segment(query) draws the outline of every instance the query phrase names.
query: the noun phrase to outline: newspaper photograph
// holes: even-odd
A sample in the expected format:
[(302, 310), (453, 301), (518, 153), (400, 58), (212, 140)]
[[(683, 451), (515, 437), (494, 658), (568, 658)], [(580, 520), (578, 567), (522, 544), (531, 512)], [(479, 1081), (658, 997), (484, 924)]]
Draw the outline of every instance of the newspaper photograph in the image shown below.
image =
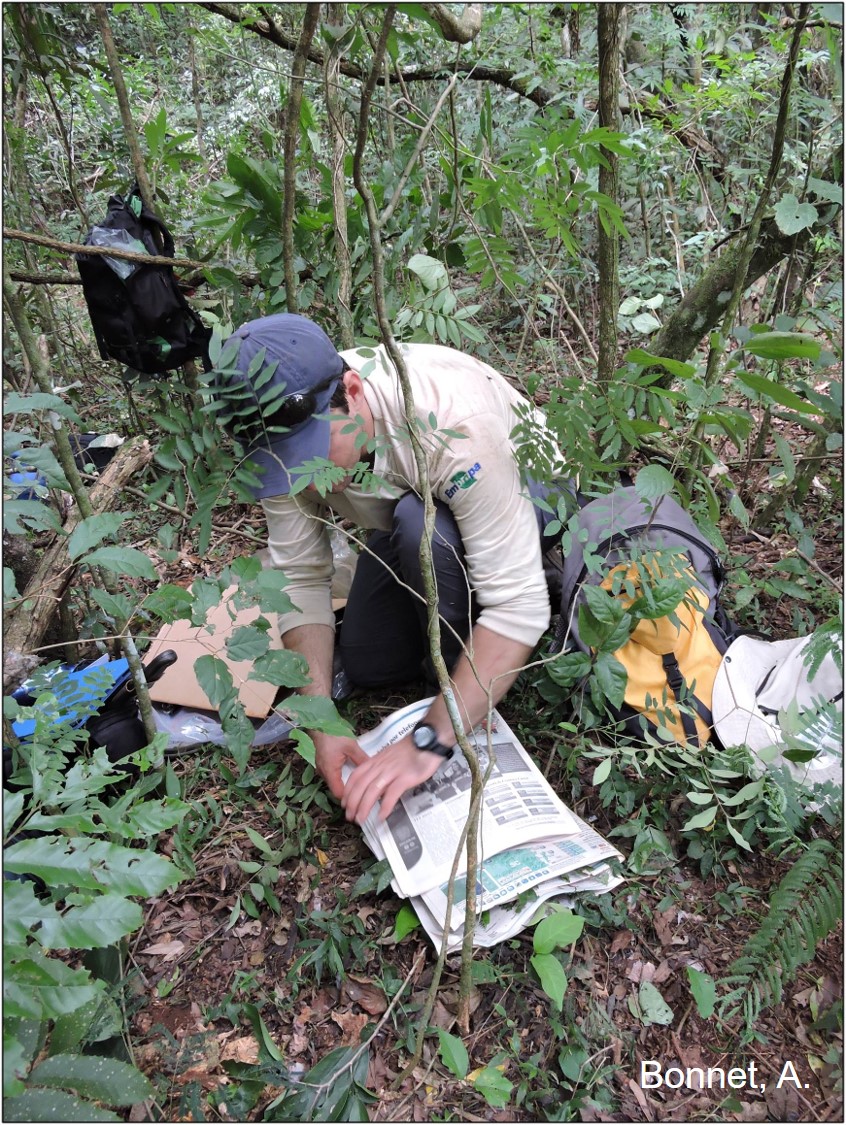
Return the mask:
[[(448, 881), (469, 811), (471, 775), (463, 755), (458, 751), (426, 782), (405, 794), (385, 822), (378, 821), (378, 804), (365, 822), (365, 838), (378, 840), (378, 851), (389, 860), (399, 894), (413, 897)], [(479, 845), (487, 857), (538, 839), (580, 835), (575, 816), (562, 803), (500, 715), (492, 711), (489, 730), (477, 729), (470, 736), (476, 747), (483, 774), (487, 771), (491, 752), (494, 762), (484, 790)], [(424, 700), (393, 714), (372, 732), (358, 740), (363, 749), (371, 755), (402, 737), (424, 716), (432, 700)], [(459, 862), (459, 873), (466, 871), (466, 847)]]
[[(578, 892), (603, 893), (622, 882), (604, 860), (623, 858), (618, 851), (562, 803), (499, 713), (493, 710), (488, 727), (480, 727), (471, 734), (484, 773), (493, 759), (483, 798), (480, 833), (480, 854), (484, 856), (477, 882), (477, 924), (473, 944), (488, 947), (513, 936), (554, 908), (547, 903)], [(459, 842), (469, 814), (470, 771), (459, 750), (427, 782), (404, 795), (385, 822), (378, 821), (378, 804), (363, 825), (365, 839), (377, 858), (390, 861), (395, 894), (409, 897), (428, 936), (438, 948), (446, 930), (450, 951), (462, 942), (466, 904), (466, 849), (462, 851), (450, 914), (447, 920), (448, 885)], [(423, 699), (390, 715), (376, 728), (359, 739), (361, 747), (371, 756), (405, 736), (427, 713), (432, 699)]]
[[(579, 830), (577, 835), (559, 839), (541, 840), (485, 858), (480, 868), (476, 890), (476, 909), (479, 914), (510, 900), (549, 879), (578, 872), (600, 860), (611, 858), (622, 858), (621, 854), (583, 821), (575, 817)], [(435, 918), (446, 920), (448, 880), (437, 887), (420, 895)], [(465, 915), (466, 880), (463, 876), (455, 879), (452, 911), (449, 922), (451, 930), (463, 924)]]
[[(514, 937), (527, 928), (534, 925), (554, 910), (573, 907), (575, 893), (602, 893), (610, 890), (622, 883), (622, 877), (613, 874), (607, 865), (600, 865), (583, 877), (567, 877), (551, 879), (535, 887), (531, 898), (527, 901), (517, 900), (495, 907), (477, 920), (473, 941), (474, 947), (488, 948)], [(435, 948), (440, 949), (444, 932), (443, 921), (430, 911), (422, 897), (409, 900)], [(460, 948), (465, 933), (462, 925), (447, 932), (447, 951), (453, 952)]]

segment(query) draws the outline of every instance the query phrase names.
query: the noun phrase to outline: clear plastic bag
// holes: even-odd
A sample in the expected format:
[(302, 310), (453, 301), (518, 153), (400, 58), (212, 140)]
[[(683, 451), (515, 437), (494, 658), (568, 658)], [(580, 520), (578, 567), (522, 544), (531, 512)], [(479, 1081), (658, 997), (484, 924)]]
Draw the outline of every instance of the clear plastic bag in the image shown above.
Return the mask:
[[(169, 736), (167, 751), (178, 751), (205, 744), (225, 745), (226, 737), (217, 715), (210, 712), (181, 707), (165, 709), (161, 706), (154, 706), (153, 713), (157, 729)], [(273, 711), (268, 718), (258, 727), (252, 743), (253, 747), (267, 745), (285, 739), (294, 725)]]
[(336, 528), (330, 532), (334, 570), (331, 587), (331, 595), (333, 599), (346, 599), (349, 594), (358, 558), (358, 554), (351, 549), (349, 537), (340, 530)]
[[(121, 229), (112, 229), (96, 226), (91, 231), (88, 242), (90, 245), (107, 248), (111, 247), (137, 253), (148, 254), (147, 248), (137, 239), (133, 238), (128, 231)], [(104, 256), (105, 261), (121, 280), (125, 280), (133, 274), (139, 267), (139, 263), (121, 259)]]

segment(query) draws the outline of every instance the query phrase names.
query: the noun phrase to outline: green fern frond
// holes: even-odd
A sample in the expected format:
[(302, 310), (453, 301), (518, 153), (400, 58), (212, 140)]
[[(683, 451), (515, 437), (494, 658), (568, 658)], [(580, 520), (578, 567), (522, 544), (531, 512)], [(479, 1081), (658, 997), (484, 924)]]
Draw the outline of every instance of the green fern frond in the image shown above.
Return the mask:
[(835, 874), (837, 850), (825, 840), (814, 840), (786, 874), (772, 895), (767, 916), (756, 933), (750, 938), (720, 984), (729, 990), (720, 1001), (721, 1017), (729, 1019), (740, 1014), (747, 1030), (751, 1028), (763, 1008), (779, 1003), (786, 985), (801, 965), (813, 959), (818, 945), (834, 930), (843, 914), (842, 888)]

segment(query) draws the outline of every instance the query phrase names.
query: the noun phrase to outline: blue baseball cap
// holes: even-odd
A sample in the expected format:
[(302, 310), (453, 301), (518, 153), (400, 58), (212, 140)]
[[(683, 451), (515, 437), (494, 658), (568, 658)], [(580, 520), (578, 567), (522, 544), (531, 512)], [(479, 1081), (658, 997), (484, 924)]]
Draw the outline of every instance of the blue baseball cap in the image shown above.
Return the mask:
[[(245, 446), (248, 459), (256, 465), (261, 484), (252, 490), (256, 499), (289, 493), (293, 482), (292, 471), (313, 457), (328, 457), (331, 425), (326, 415), (332, 397), (347, 366), (328, 336), (316, 323), (298, 314), (281, 313), (259, 318), (241, 326), (227, 339), (222, 350), (224, 357), (237, 344), (237, 357), (225, 369), (225, 378), (238, 380), (252, 391), (251, 405), (261, 402), (263, 421), (272, 429), (247, 442), (239, 431), (237, 406), (227, 425)], [(285, 405), (289, 402), (302, 410), (304, 403), (309, 412), (305, 418), (285, 427)], [(254, 362), (262, 351), (264, 357), (257, 367)]]

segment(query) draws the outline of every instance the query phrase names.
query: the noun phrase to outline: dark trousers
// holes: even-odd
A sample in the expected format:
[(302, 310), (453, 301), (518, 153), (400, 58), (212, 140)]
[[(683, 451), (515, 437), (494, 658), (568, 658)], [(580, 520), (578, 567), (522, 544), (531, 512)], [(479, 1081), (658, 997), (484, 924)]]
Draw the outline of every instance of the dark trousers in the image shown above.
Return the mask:
[[(419, 559), (424, 520), (423, 501), (410, 492), (401, 498), (395, 509), (392, 530), (371, 532), (367, 540), (367, 550), (360, 553), (341, 626), (339, 648), (345, 673), (353, 684), (363, 687), (376, 687), (423, 678), (435, 679), (428, 653), (426, 600)], [(435, 500), (436, 515), (432, 541), (432, 551), (437, 584), (442, 653), (448, 670), (456, 663), (479, 612), (465, 569), (465, 552), (457, 524), (448, 506)], [(536, 507), (543, 553), (555, 546), (558, 537), (544, 537), (544, 528), (554, 517)], [(534, 496), (548, 496), (554, 507), (554, 499), (547, 490), (531, 482), (528, 490)]]

